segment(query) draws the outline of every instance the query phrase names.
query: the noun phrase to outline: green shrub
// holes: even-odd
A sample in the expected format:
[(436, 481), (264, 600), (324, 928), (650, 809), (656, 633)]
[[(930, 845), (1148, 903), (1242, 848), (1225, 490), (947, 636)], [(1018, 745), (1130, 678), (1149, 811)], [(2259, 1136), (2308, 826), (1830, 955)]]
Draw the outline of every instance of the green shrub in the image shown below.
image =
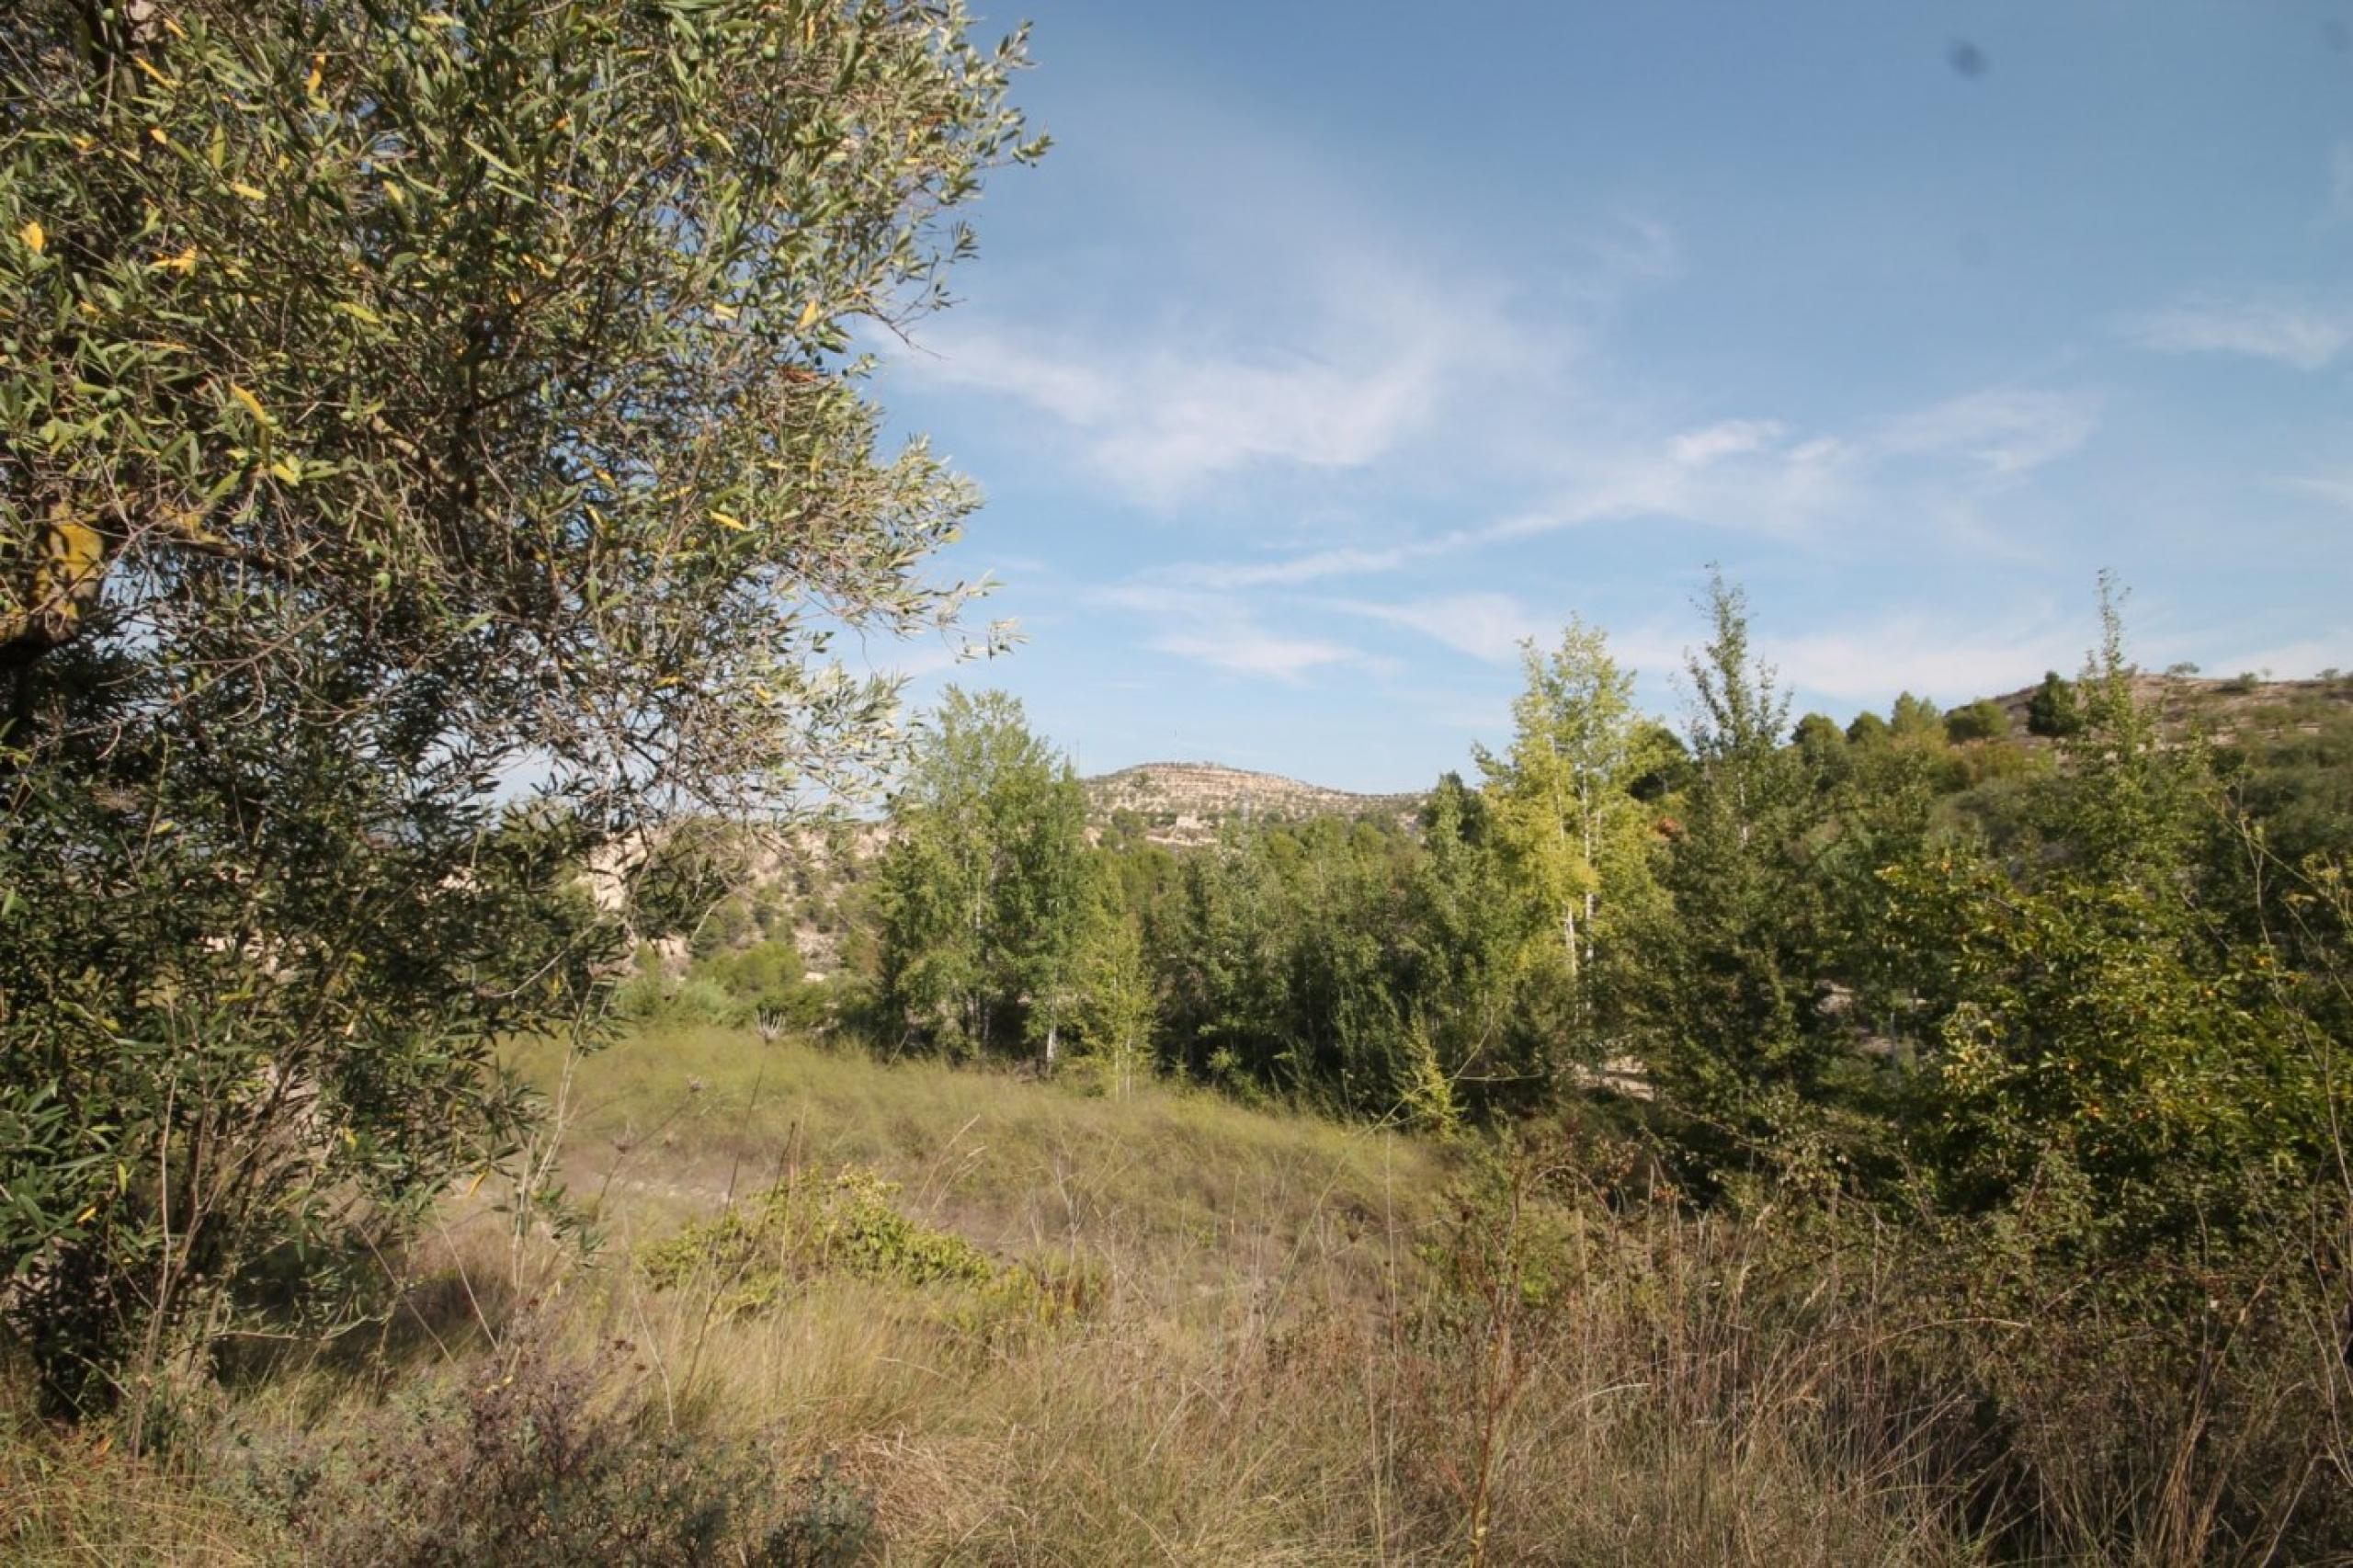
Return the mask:
[(801, 1172), (711, 1219), (689, 1223), (673, 1237), (644, 1249), (639, 1263), (656, 1289), (705, 1288), (716, 1292), (720, 1310), (729, 1314), (765, 1312), (781, 1303), (793, 1285), (835, 1275), (914, 1289), (944, 1288), (954, 1293), (945, 1319), (957, 1328), (986, 1335), (1027, 1324), (1050, 1324), (1087, 1310), (1101, 1291), (1094, 1268), (1075, 1257), (1000, 1266), (969, 1240), (907, 1217), (894, 1203), (899, 1187), (866, 1167), (849, 1166), (826, 1178)]
[(1999, 704), (1988, 699), (1981, 699), (1945, 715), (1946, 738), (1957, 744), (1998, 740), (2006, 736), (2010, 727), (2008, 714)]
[(2077, 734), (2085, 723), (2079, 697), (2075, 685), (2054, 671), (2048, 672), (2029, 700), (2028, 725), (2029, 733), (2040, 737), (2058, 738)]
[(993, 1281), (998, 1269), (984, 1253), (965, 1239), (911, 1220), (894, 1205), (897, 1186), (861, 1167), (847, 1167), (827, 1179), (801, 1172), (711, 1219), (690, 1223), (675, 1236), (645, 1250), (641, 1263), (656, 1288), (674, 1288), (699, 1278), (725, 1282), (724, 1297), (730, 1310), (759, 1310), (777, 1304), (790, 1283), (832, 1273), (915, 1286), (947, 1283), (980, 1286)]
[(826, 1011), (827, 992), (805, 980), (803, 961), (796, 945), (785, 935), (719, 953), (694, 965), (689, 979), (718, 986), (729, 997), (733, 1021), (747, 1022), (765, 1017), (778, 1017), (792, 1028), (810, 1028), (823, 1021)]
[(656, 971), (636, 975), (616, 989), (614, 1006), (620, 1015), (640, 1023), (731, 1025), (742, 1021), (745, 1008), (725, 986), (709, 977), (691, 973), (676, 979)]

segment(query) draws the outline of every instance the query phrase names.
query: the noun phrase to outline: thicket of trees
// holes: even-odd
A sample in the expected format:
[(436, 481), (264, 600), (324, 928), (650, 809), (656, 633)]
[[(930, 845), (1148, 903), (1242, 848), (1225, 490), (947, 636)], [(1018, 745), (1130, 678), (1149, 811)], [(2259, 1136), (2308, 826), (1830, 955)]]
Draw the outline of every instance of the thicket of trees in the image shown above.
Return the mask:
[[(1693, 1194), (1860, 1199), (1885, 1219), (2004, 1247), (2024, 1274), (2194, 1335), (2202, 1305), (2284, 1267), (2307, 1287), (2326, 1277), (2329, 1226), (2343, 1221), (2348, 914), (2344, 714), (2271, 744), (2224, 747), (2161, 728), (2138, 701), (2114, 609), (2080, 680), (2044, 682), (2032, 728), (2057, 744), (2029, 753), (1978, 704), (1946, 714), (1907, 695), (1881, 722), (1790, 722), (1787, 697), (1751, 648), (1745, 600), (1719, 578), (1705, 599), (1710, 635), (1684, 672), (1692, 709), (1680, 738), (1641, 716), (1599, 631), (1572, 624), (1557, 649), (1529, 652), (1509, 745), (1480, 754), (1481, 783), (1443, 778), (1416, 823), (1327, 820), (1232, 829), (1213, 846), (1174, 854), (1118, 831), (1083, 846), (1076, 787), (1005, 705), (953, 699), (924, 778), (960, 777), (979, 809), (959, 817), (996, 856), (961, 841), (951, 865), (995, 864), (1017, 882), (1050, 839), (1059, 896), (977, 897), (970, 871), (933, 872), (943, 813), (933, 785), (911, 791), (885, 873), (903, 909), (948, 905), (972, 916), (947, 939), (935, 915), (885, 920), (885, 975), (969, 971), (964, 950), (1071, 954), (1118, 932), (1119, 961), (1006, 962), (991, 996), (1028, 1025), (995, 1024), (987, 1040), (1029, 1052), (1051, 1017), (1068, 1053), (1147, 1041), (1161, 1070), (1231, 1088), (1445, 1131), (1576, 1102), (1604, 1075), (1636, 1091), (1604, 1097), (1663, 1178)], [(884, 989), (886, 1032), (965, 1048), (983, 1042), (933, 994), (894, 978)], [(982, 748), (962, 736), (976, 713), (1001, 727)], [(1116, 972), (1116, 1006), (1092, 989)]]
[(1072, 767), (1029, 731), (1019, 704), (997, 692), (972, 697), (951, 687), (918, 735), (916, 755), (892, 803), (894, 835), (879, 878), (882, 999), (911, 1032), (935, 1046), (960, 1054), (1029, 1046), (1051, 1063), (1076, 1007), (1078, 955), (1093, 907), (1085, 856), (1086, 801)]
[[(1058, 797), (1055, 836), (1090, 897), (1023, 905), (1031, 949), (1087, 949), (1090, 932), (1119, 932), (1118, 963), (1068, 966), (1077, 996), (1031, 982), (1017, 1006), (1051, 999), (1076, 1064), (1106, 1048), (1190, 1080), (1444, 1134), (1483, 1123), (1507, 1150), (1575, 1129), (1577, 1177), (1779, 1220), (1806, 1304), (1837, 1296), (1849, 1254), (1874, 1291), (1901, 1278), (1920, 1315), (1901, 1360), (1921, 1382), (1918, 1441), (1941, 1445), (2030, 1557), (2040, 1519), (2106, 1517), (2118, 1541), (2262, 1540), (2326, 1555), (2348, 1540), (2329, 1435), (2353, 1203), (2344, 1136), (2353, 991), (2353, 713), (2338, 701), (2232, 716), (2235, 744), (2222, 745), (2143, 707), (2109, 597), (2100, 643), (2075, 681), (2051, 675), (2030, 699), (2027, 745), (1991, 702), (1946, 712), (1906, 694), (1888, 715), (1790, 720), (1787, 697), (1751, 647), (1745, 602), (1719, 577), (1704, 598), (1709, 635), (1683, 672), (1690, 710), (1680, 736), (1641, 716), (1599, 631), (1572, 623), (1556, 649), (1529, 651), (1510, 743), (1478, 754), (1480, 782), (1442, 778), (1416, 822), (1318, 820), (1230, 828), (1214, 846), (1172, 854), (1117, 821), (1092, 849), (1076, 846), (1074, 793)], [(1024, 735), (999, 737), (1004, 801), (1042, 801), (1054, 759)], [(971, 1041), (887, 989), (881, 1029), (892, 1040)], [(919, 926), (885, 927), (885, 971), (918, 970)], [(890, 874), (923, 880), (926, 805)], [(993, 1038), (1034, 1053), (1035, 1027)]]

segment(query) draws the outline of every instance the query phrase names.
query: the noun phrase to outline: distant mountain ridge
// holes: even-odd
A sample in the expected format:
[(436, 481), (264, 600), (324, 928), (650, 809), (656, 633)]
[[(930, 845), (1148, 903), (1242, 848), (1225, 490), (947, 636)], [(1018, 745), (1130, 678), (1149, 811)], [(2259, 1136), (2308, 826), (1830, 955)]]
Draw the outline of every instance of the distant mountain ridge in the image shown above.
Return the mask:
[(1425, 792), (1360, 793), (1310, 784), (1287, 777), (1202, 762), (1151, 762), (1083, 780), (1093, 815), (1102, 824), (1122, 811), (1141, 817), (1145, 837), (1164, 844), (1188, 845), (1211, 840), (1223, 822), (1236, 820), (1298, 821), (1322, 815), (1402, 819), (1417, 812), (1426, 797)]
[[(1302, 821), (1323, 815), (1396, 820), (1415, 817), (1428, 798), (1427, 791), (1365, 793), (1316, 785), (1284, 776), (1207, 762), (1158, 761), (1141, 764), (1082, 780), (1098, 830), (1123, 811), (1140, 818), (1143, 837), (1167, 846), (1187, 846), (1211, 842), (1228, 821)], [(2136, 671), (2131, 678), (2136, 699), (2153, 709), (2165, 730), (2175, 734), (2198, 727), (2223, 744), (2318, 732), (2324, 720), (2353, 704), (2353, 678), (2330, 671), (2313, 678), (2278, 680), (2252, 675), (2226, 677)], [(2037, 687), (2027, 686), (1988, 699), (2006, 712), (2011, 742), (2036, 749), (2052, 743), (2029, 732), (2029, 710)]]

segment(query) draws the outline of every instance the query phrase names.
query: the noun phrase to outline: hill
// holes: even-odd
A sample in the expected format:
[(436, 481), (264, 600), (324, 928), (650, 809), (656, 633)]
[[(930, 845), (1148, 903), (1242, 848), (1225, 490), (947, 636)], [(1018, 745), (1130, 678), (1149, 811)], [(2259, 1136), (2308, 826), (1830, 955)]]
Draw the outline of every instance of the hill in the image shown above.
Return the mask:
[[(2133, 679), (2134, 698), (2154, 711), (2165, 731), (2175, 735), (2200, 730), (2220, 744), (2245, 744), (2318, 733), (2327, 721), (2353, 712), (2353, 679), (2331, 671), (2312, 678), (2274, 680), (2245, 675), (2230, 677), (2208, 677), (2187, 674), (2138, 673)], [(2032, 685), (1991, 698), (2009, 718), (2012, 738), (2031, 747), (2050, 744), (2028, 732), (2029, 704), (2038, 687)]]
[(1143, 835), (1154, 842), (1180, 846), (1209, 842), (1226, 821), (1298, 821), (1325, 814), (1373, 818), (1409, 817), (1419, 809), (1422, 793), (1365, 794), (1326, 788), (1279, 776), (1206, 763), (1154, 762), (1084, 780), (1093, 816), (1106, 824), (1121, 812), (1140, 819)]

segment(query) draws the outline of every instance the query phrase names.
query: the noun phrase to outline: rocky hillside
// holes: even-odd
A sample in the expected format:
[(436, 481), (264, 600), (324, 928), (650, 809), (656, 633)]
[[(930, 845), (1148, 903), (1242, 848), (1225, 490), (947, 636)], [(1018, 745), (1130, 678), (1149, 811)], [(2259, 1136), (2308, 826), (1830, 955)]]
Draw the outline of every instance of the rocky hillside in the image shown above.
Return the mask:
[[(2135, 697), (2143, 705), (2154, 708), (2165, 733), (2175, 735), (2197, 730), (2220, 744), (2248, 744), (2318, 733), (2325, 722), (2353, 710), (2353, 679), (2331, 671), (2311, 679), (2266, 680), (2251, 675), (2220, 678), (2190, 675), (2140, 673), (2133, 679)], [(2029, 708), (2037, 687), (2028, 687), (1992, 698), (2009, 716), (2012, 738), (2030, 747), (2050, 744), (2028, 732)]]
[(1284, 777), (1202, 763), (1157, 763), (1141, 765), (1084, 781), (1097, 822), (1111, 823), (1119, 813), (1132, 813), (1146, 838), (1167, 845), (1192, 845), (1210, 841), (1224, 821), (1302, 820), (1324, 814), (1388, 818), (1411, 816), (1421, 805), (1421, 794), (1362, 794), (1314, 786)]

